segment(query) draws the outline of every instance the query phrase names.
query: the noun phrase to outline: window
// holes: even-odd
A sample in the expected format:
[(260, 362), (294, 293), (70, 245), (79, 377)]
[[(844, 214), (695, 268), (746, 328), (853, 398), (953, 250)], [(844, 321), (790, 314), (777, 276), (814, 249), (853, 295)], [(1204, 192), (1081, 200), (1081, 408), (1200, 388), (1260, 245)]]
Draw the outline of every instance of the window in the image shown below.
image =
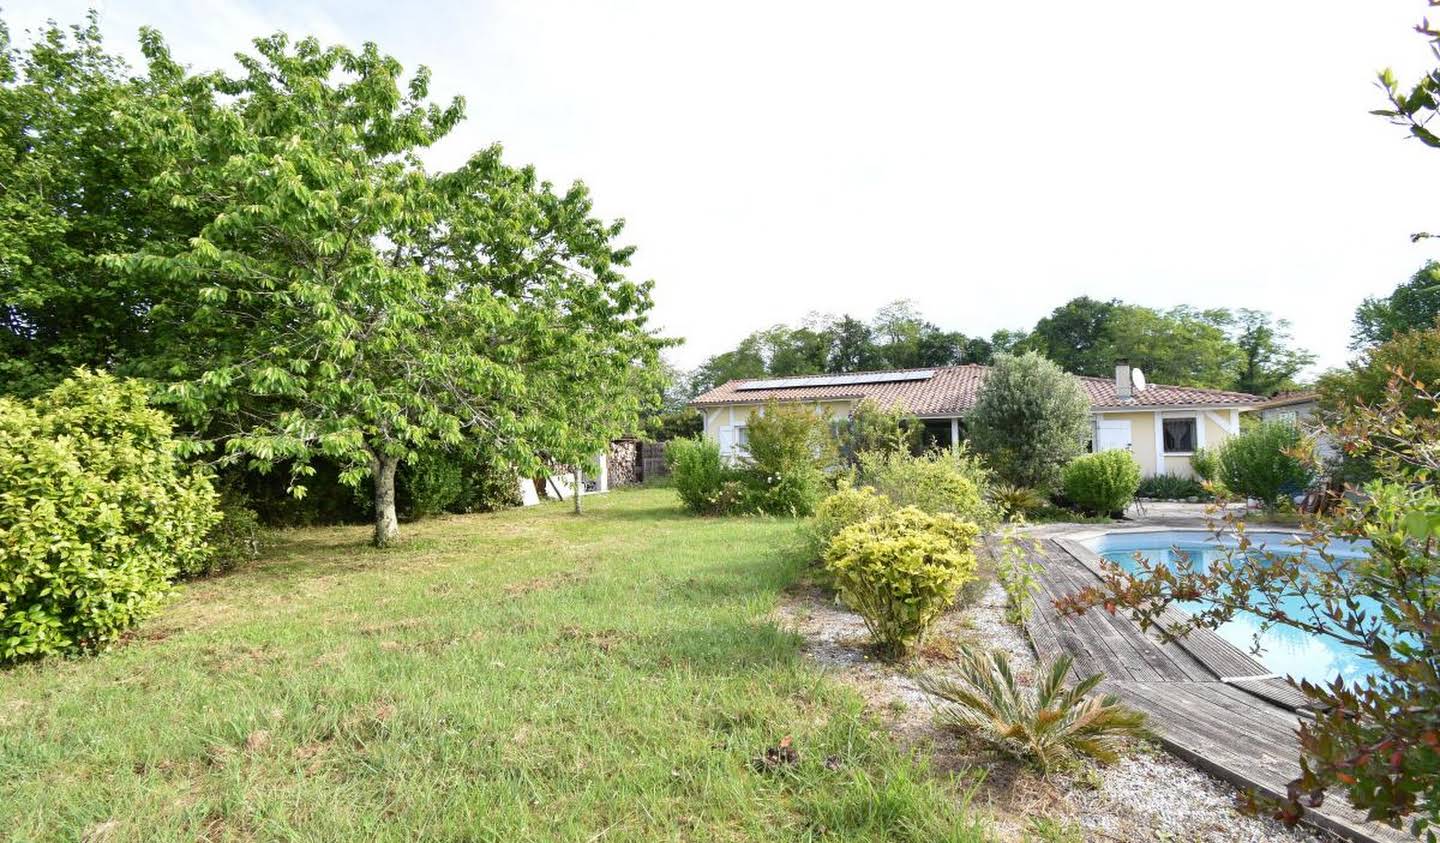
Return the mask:
[(734, 427), (735, 444), (737, 449), (744, 450), (748, 450), (749, 439), (748, 434), (748, 426), (739, 425)]
[(1193, 418), (1177, 418), (1175, 419), (1163, 419), (1163, 444), (1165, 453), (1192, 453), (1196, 447), (1196, 432), (1197, 420)]

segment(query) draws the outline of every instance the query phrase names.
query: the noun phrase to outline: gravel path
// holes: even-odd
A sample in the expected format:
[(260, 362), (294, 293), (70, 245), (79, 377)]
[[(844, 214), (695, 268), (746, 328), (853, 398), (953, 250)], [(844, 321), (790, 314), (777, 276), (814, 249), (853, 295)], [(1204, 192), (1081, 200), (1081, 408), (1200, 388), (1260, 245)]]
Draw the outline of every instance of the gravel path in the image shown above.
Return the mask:
[(993, 583), (973, 607), (950, 612), (939, 620), (912, 664), (897, 667), (870, 658), (863, 621), (819, 588), (796, 589), (778, 609), (779, 623), (804, 637), (807, 656), (863, 695), (872, 713), (889, 724), (904, 742), (929, 750), (942, 770), (984, 773), (971, 804), (992, 815), (1001, 840), (1215, 841), (1219, 843), (1287, 843), (1331, 840), (1304, 829), (1288, 830), (1275, 821), (1247, 816), (1235, 810), (1237, 790), (1148, 744), (1137, 744), (1133, 753), (1111, 767), (1092, 766), (1078, 772), (1045, 778), (976, 740), (937, 728), (930, 699), (913, 680), (920, 672), (944, 672), (959, 642), (972, 642), (1006, 652), (1021, 683), (1031, 683), (1038, 665), (1027, 639), (1004, 618), (1005, 593)]

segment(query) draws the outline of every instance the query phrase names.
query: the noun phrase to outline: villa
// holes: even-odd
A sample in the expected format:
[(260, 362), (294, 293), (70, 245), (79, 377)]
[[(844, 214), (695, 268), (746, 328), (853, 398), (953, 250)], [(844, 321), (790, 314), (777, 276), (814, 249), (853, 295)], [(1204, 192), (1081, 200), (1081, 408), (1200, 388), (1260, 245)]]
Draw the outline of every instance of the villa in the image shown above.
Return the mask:
[[(838, 418), (846, 416), (866, 398), (886, 406), (897, 406), (923, 420), (927, 443), (956, 446), (964, 440), (967, 413), (973, 408), (989, 368), (971, 364), (945, 367), (730, 381), (696, 397), (689, 405), (703, 414), (705, 435), (717, 441), (727, 457), (743, 451), (747, 440), (746, 426), (750, 413), (761, 413), (769, 401), (814, 405), (816, 411)], [(1091, 402), (1093, 423), (1092, 450), (1130, 449), (1147, 476), (1163, 473), (1193, 476), (1191, 459), (1196, 449), (1216, 446), (1240, 430), (1240, 414), (1262, 405), (1264, 398), (1247, 393), (1147, 383), (1141, 371), (1120, 359), (1113, 378), (1078, 377)]]

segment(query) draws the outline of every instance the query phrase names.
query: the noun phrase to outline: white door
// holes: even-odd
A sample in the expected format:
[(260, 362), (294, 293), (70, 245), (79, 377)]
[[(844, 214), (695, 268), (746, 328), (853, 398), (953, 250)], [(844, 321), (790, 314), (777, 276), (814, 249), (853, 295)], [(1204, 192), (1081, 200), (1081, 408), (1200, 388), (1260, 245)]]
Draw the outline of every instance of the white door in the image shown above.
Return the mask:
[(1094, 451), (1099, 452), (1114, 449), (1132, 450), (1131, 422), (1127, 420), (1100, 420), (1096, 424)]

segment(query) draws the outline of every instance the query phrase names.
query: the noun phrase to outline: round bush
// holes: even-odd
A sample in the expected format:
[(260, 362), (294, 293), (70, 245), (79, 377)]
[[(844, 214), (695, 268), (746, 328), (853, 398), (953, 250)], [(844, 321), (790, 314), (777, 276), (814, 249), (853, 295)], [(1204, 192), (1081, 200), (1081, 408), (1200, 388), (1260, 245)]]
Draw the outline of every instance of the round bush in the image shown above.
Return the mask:
[(148, 406), (141, 384), (82, 371), (28, 404), (0, 397), (0, 661), (97, 648), (155, 610), (179, 570), (203, 570), (210, 553), (204, 536), (217, 521), (216, 496), (207, 477), (180, 461), (167, 416)]
[(1062, 482), (1066, 497), (1086, 511), (1098, 514), (1121, 513), (1133, 501), (1141, 481), (1141, 468), (1129, 451), (1114, 449), (1077, 457), (1064, 468)]
[(665, 454), (673, 482), (683, 506), (692, 512), (700, 514), (719, 514), (734, 505), (736, 496), (727, 487), (727, 481), (734, 481), (733, 472), (724, 465), (717, 442), (701, 436), (671, 440), (667, 445)]
[(1090, 402), (1078, 378), (1063, 371), (1057, 364), (1032, 351), (1019, 355), (998, 354), (981, 387), (967, 424), (974, 446), (1003, 481), (1047, 492), (1052, 489), (1064, 465), (1083, 451), (1091, 433)]
[(912, 506), (930, 514), (947, 513), (984, 526), (992, 525), (999, 520), (994, 508), (986, 499), (984, 492), (989, 482), (988, 474), (978, 461), (962, 452), (936, 450), (917, 456), (902, 452), (864, 452), (859, 457), (859, 473), (861, 480), (892, 501), (897, 507)]
[(1302, 432), (1293, 424), (1283, 421), (1273, 421), (1259, 424), (1226, 441), (1219, 451), (1218, 459), (1220, 479), (1228, 490), (1270, 506), (1289, 496), (1303, 493), (1315, 479), (1308, 461), (1296, 455), (1309, 444)]
[(971, 549), (980, 532), (977, 526), (947, 514), (929, 515), (914, 507), (906, 507), (845, 528), (834, 537), (826, 554), (826, 565), (844, 602), (862, 616), (874, 642), (885, 655), (901, 655), (920, 641), (930, 624), (953, 603), (960, 588), (975, 577), (976, 559)]
[(854, 487), (843, 485), (837, 491), (821, 501), (806, 528), (806, 536), (814, 558), (821, 558), (835, 535), (845, 528), (891, 511), (895, 508), (888, 498), (878, 493), (871, 487)]

